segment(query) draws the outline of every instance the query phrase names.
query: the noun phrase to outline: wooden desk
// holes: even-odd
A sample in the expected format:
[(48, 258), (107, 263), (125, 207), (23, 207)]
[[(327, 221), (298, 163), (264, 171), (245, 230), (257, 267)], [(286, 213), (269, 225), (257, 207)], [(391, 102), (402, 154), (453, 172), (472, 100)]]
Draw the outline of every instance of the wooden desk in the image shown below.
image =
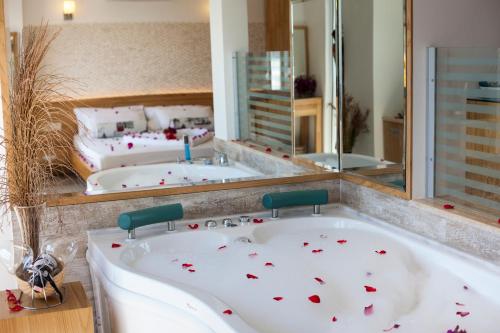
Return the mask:
[(305, 145), (306, 148), (309, 141), (309, 118), (313, 117), (315, 120), (315, 153), (323, 153), (323, 136), (322, 132), (323, 126), (322, 118), (323, 112), (322, 97), (311, 97), (313, 98), (296, 99), (294, 102), (294, 118), (299, 118), (301, 122), (300, 129), (300, 145)]
[[(93, 310), (80, 282), (65, 284), (65, 302), (61, 305), (57, 307), (49, 309), (36, 311), (24, 310), (14, 313), (10, 312), (7, 304), (5, 291), (0, 293), (0, 333), (94, 333)], [(20, 291), (14, 291), (17, 297)]]

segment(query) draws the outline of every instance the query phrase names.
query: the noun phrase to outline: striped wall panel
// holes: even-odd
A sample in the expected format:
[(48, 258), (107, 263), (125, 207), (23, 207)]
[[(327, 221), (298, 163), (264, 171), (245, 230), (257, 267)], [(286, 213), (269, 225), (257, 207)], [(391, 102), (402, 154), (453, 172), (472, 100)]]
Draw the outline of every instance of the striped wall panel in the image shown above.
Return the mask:
[(459, 203), (500, 215), (500, 88), (487, 88), (479, 86), (481, 81), (500, 82), (500, 49), (454, 48), (439, 48), (437, 55), (436, 109), (435, 196), (455, 200)]
[(292, 152), (292, 117), (291, 84), (290, 79), (291, 73), (289, 52), (267, 52), (262, 54), (248, 53), (238, 53), (236, 57), (238, 84), (238, 99), (240, 134), (240, 139), (253, 141), (257, 143), (281, 149), (287, 152)]

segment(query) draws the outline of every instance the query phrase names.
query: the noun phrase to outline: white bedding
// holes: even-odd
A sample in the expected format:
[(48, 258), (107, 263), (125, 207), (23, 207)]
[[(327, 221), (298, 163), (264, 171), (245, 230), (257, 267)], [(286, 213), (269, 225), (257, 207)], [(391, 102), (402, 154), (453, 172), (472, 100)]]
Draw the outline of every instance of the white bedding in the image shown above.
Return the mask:
[[(79, 152), (81, 159), (89, 165), (93, 171), (103, 170), (120, 167), (161, 163), (176, 161), (178, 156), (184, 159), (184, 145), (182, 141), (170, 140), (163, 140), (162, 144), (157, 143), (145, 144), (131, 144), (124, 138), (97, 139), (76, 135), (74, 138), (75, 149)], [(214, 152), (213, 141), (211, 140), (191, 148), (191, 154), (192, 158), (207, 157), (212, 157)]]

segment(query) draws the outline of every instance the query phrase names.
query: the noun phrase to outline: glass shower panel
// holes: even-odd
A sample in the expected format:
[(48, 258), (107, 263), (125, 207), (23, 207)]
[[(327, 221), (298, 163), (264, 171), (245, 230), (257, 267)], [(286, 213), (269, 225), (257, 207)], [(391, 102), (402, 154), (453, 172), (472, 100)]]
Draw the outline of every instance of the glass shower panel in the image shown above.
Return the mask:
[(290, 80), (291, 73), (289, 52), (276, 52), (254, 53), (238, 52), (236, 56), (239, 129), (239, 140), (247, 141), (288, 153), (292, 154), (292, 100)]
[(500, 214), (500, 49), (456, 48), (438, 48), (436, 69), (435, 160), (435, 196), (456, 202), (495, 214)]

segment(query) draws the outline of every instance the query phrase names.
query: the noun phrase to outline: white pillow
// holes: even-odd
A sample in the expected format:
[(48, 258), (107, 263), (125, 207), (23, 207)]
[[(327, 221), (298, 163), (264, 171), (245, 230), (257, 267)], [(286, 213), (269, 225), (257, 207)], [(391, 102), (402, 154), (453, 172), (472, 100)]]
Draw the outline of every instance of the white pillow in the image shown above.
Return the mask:
[(209, 130), (213, 130), (213, 115), (211, 106), (193, 105), (178, 105), (176, 106), (167, 106), (145, 107), (145, 113), (148, 120), (148, 131), (156, 131), (169, 128), (170, 127), (174, 127), (175, 120), (184, 119), (192, 119), (203, 118), (210, 119), (210, 125)]
[(94, 138), (106, 138), (119, 137), (130, 132), (142, 132), (147, 130), (147, 123), (143, 106), (129, 106), (127, 107), (105, 108), (75, 108), (74, 112), (78, 120), (79, 134)]

